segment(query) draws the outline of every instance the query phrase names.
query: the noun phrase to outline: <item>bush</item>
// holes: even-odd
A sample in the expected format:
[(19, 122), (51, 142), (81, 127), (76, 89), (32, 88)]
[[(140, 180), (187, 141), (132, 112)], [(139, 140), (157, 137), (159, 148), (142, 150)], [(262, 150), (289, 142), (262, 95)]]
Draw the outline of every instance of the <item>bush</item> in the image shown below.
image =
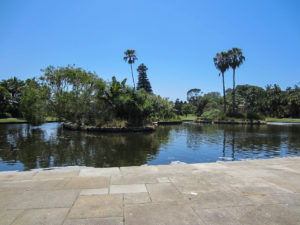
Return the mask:
[(242, 113), (234, 112), (229, 112), (231, 113), (227, 113), (226, 116), (228, 117), (240, 119), (245, 119), (246, 117), (246, 115)]
[(217, 119), (220, 113), (220, 110), (216, 109), (212, 109), (208, 111), (203, 113), (200, 117), (201, 119), (206, 120), (212, 120)]
[(247, 112), (247, 119), (254, 120), (263, 120), (266, 118), (264, 116), (258, 113), (252, 112)]

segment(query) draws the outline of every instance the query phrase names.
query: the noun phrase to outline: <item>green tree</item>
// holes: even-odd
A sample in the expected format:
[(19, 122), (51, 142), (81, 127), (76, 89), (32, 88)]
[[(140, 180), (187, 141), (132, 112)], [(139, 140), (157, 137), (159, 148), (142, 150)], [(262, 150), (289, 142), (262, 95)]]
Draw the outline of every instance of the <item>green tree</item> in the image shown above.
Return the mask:
[(236, 92), (237, 102), (240, 108), (245, 110), (247, 112), (251, 112), (262, 113), (266, 114), (267, 113), (266, 104), (266, 93), (264, 89), (263, 88), (251, 85), (238, 85), (236, 88)]
[(191, 89), (187, 92), (187, 101), (192, 104), (196, 106), (197, 104), (197, 103), (201, 97), (202, 92), (201, 89), (195, 88)]
[(295, 118), (299, 118), (300, 116), (300, 87), (296, 85), (295, 85), (294, 89), (290, 87), (286, 89), (286, 91), (288, 95), (288, 105), (289, 111), (288, 115)]
[(10, 99), (11, 98), (9, 93), (7, 89), (4, 87), (0, 86), (0, 117), (3, 117), (4, 115), (7, 111)]
[(178, 115), (182, 115), (183, 114), (182, 111), (183, 103), (184, 105), (183, 101), (181, 101), (177, 98), (174, 104), (174, 107), (176, 111), (177, 116)]
[(147, 75), (146, 71), (149, 69), (147, 68), (143, 63), (139, 65), (137, 69), (138, 73), (139, 73), (138, 78), (137, 90), (142, 89), (142, 88), (145, 89), (145, 90), (148, 94), (152, 94), (153, 92), (152, 93), (152, 88), (148, 78)]
[(67, 67), (56, 67), (50, 66), (43, 70), (44, 76), (40, 78), (51, 91), (51, 107), (56, 116), (60, 119), (64, 119), (81, 124), (86, 124), (93, 123), (93, 121), (98, 116), (96, 104), (96, 98), (104, 94), (105, 84), (102, 79), (98, 78), (96, 74), (83, 69), (68, 65)]
[(197, 109), (198, 108), (190, 103), (185, 103), (184, 105), (183, 103), (182, 110), (183, 114), (187, 117), (188, 114), (192, 114), (196, 112)]
[(22, 115), (20, 107), (20, 102), (21, 98), (25, 83), (21, 80), (15, 77), (5, 80), (3, 80), (0, 82), (0, 86), (2, 86), (6, 88), (10, 95), (9, 105), (8, 106), (7, 111), (14, 117), (21, 117)]
[(38, 125), (43, 123), (45, 121), (46, 117), (48, 114), (48, 104), (50, 96), (50, 92), (49, 88), (43, 85), (41, 85), (34, 79), (30, 80), (32, 81), (27, 81), (27, 85), (26, 85), (21, 98), (21, 106), (24, 118), (30, 123), (34, 125)]
[(229, 64), (228, 53), (223, 51), (221, 52), (216, 54), (216, 57), (213, 58), (215, 67), (220, 71), (219, 76), (220, 74), (222, 75), (223, 93), (223, 97), (224, 113), (226, 112), (226, 100), (225, 87), (224, 74), (229, 67)]
[(127, 61), (129, 65), (130, 63), (132, 77), (133, 81), (134, 89), (135, 91), (135, 84), (134, 77), (133, 73), (132, 64), (134, 64), (137, 59), (138, 61), (138, 59), (135, 54), (135, 50), (131, 49), (129, 49), (124, 52), (125, 56), (124, 55), (123, 59), (126, 63)]
[(233, 82), (232, 99), (232, 107), (234, 112), (236, 110), (235, 101), (235, 91), (236, 93), (235, 84), (235, 74), (236, 68), (239, 68), (241, 64), (242, 65), (245, 60), (245, 57), (244, 57), (241, 49), (237, 48), (232, 48), (232, 49), (228, 51), (229, 62), (229, 66), (232, 68), (233, 72)]

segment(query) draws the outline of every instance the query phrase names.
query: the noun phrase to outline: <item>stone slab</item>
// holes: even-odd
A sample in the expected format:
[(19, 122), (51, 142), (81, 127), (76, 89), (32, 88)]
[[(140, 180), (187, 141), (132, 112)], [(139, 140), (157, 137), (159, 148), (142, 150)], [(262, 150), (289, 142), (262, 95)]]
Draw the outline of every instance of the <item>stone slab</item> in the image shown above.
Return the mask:
[(63, 223), (65, 217), (66, 217), (69, 210), (68, 208), (54, 208), (50, 209), (33, 209), (27, 210), (19, 217), (14, 221), (12, 225), (59, 225)]
[(123, 225), (123, 217), (112, 217), (110, 218), (98, 218), (80, 219), (70, 219), (66, 220), (64, 224), (62, 225)]
[(33, 178), (34, 179), (49, 179), (53, 178), (55, 179), (60, 178), (73, 177), (77, 177), (79, 173), (79, 170), (44, 170), (37, 172)]
[(201, 218), (201, 220), (205, 222), (205, 224), (214, 225), (241, 225), (235, 217), (234, 217), (228, 212), (223, 208), (218, 208), (214, 209), (206, 209), (196, 210), (197, 215)]
[(0, 212), (0, 225), (8, 225), (12, 223), (19, 215), (23, 213), (24, 210), (4, 210)]
[(110, 182), (110, 178), (109, 177), (99, 176), (97, 177), (78, 177), (66, 178), (65, 181), (64, 189), (91, 189), (108, 188)]
[(68, 218), (71, 219), (97, 218), (114, 217), (122, 217), (123, 215), (123, 196), (121, 195), (94, 195), (92, 196), (79, 196), (79, 197), (72, 208), (69, 214)]
[(156, 184), (147, 184), (147, 189), (150, 195), (152, 201), (155, 202), (175, 201), (180, 201), (183, 199), (183, 195), (178, 191), (172, 183), (160, 183)]
[(12, 172), (0, 172), (0, 181), (8, 181), (25, 180), (30, 180), (35, 176), (37, 172), (28, 171), (24, 171), (20, 172), (10, 171)]
[(135, 193), (131, 194), (124, 194), (124, 204), (136, 204), (147, 203), (151, 202), (150, 198), (148, 193)]
[(80, 195), (99, 195), (108, 194), (108, 188), (102, 188), (100, 189), (85, 189), (81, 190)]
[(79, 190), (54, 190), (52, 191), (27, 191), (18, 196), (10, 201), (7, 205), (7, 209), (22, 209), (43, 208), (67, 208), (71, 207), (74, 202), (79, 194)]
[(201, 220), (194, 212), (190, 207), (183, 205), (163, 203), (158, 204), (144, 204), (126, 205), (124, 213), (125, 215), (125, 224), (128, 225), (205, 225)]
[(121, 194), (136, 193), (140, 193), (147, 192), (146, 186), (143, 184), (132, 184), (128, 185), (111, 185), (110, 188), (110, 194)]
[(155, 174), (140, 174), (128, 173), (130, 174), (116, 175), (111, 177), (111, 184), (115, 185), (119, 184), (117, 185), (137, 184), (156, 183), (157, 183), (157, 175)]
[(169, 178), (167, 177), (158, 177), (157, 180), (157, 182), (162, 183), (166, 183), (171, 182)]
[(150, 174), (154, 174), (158, 172), (158, 168), (155, 166), (133, 166), (131, 167), (121, 167), (120, 169), (122, 174), (132, 174), (141, 175)]
[(82, 168), (80, 171), (79, 175), (80, 177), (84, 177), (89, 176), (87, 177), (96, 176), (109, 176), (107, 177), (114, 175), (119, 175), (120, 173), (120, 169), (116, 167), (111, 167), (113, 168)]

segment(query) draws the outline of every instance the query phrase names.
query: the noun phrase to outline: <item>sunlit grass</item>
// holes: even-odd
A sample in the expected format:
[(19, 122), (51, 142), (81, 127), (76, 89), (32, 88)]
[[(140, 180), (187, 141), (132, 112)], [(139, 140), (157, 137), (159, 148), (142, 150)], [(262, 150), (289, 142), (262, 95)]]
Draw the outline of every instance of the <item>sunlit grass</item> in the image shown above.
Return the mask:
[(300, 123), (300, 118), (295, 119), (289, 118), (266, 118), (266, 121), (269, 122), (275, 122), (290, 123)]
[(187, 116), (183, 115), (179, 116), (180, 118), (180, 120), (196, 120), (197, 118), (198, 117), (194, 114), (188, 114)]
[[(26, 120), (21, 118), (3, 118), (5, 119), (0, 119), (0, 123), (22, 123), (26, 122)], [(55, 117), (46, 117), (46, 121), (57, 121), (57, 118)]]

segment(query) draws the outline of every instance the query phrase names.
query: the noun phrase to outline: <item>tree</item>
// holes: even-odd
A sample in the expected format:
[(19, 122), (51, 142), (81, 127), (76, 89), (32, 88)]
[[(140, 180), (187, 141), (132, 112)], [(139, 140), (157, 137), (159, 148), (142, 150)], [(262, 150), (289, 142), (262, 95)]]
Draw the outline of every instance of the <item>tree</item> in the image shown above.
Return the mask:
[(124, 52), (125, 56), (124, 55), (123, 59), (126, 63), (127, 61), (129, 65), (130, 63), (132, 77), (133, 81), (134, 88), (135, 90), (134, 74), (133, 76), (132, 64), (134, 64), (137, 59), (138, 61), (138, 59), (135, 54), (135, 50), (132, 49), (132, 50), (129, 49)]
[(43, 123), (45, 121), (46, 117), (48, 114), (48, 104), (50, 96), (50, 92), (49, 88), (43, 85), (41, 85), (34, 79), (30, 80), (32, 81), (28, 81), (23, 92), (23, 94), (21, 100), (21, 106), (24, 118), (30, 123), (34, 125), (38, 125)]
[(219, 75), (222, 74), (223, 88), (223, 89), (224, 113), (226, 112), (226, 100), (225, 87), (224, 74), (229, 67), (228, 53), (223, 51), (221, 52), (216, 54), (216, 57), (213, 58), (215, 66), (220, 72)]
[(153, 92), (152, 93), (152, 88), (150, 83), (148, 79), (146, 71), (149, 69), (147, 68), (143, 63), (139, 65), (137, 69), (138, 73), (139, 73), (138, 78), (137, 90), (144, 88), (147, 93), (152, 94)]
[(201, 93), (201, 89), (193, 88), (194, 89), (190, 89), (187, 93), (187, 101), (192, 104), (196, 106), (197, 104), (197, 102), (201, 96), (202, 92)]
[(187, 117), (188, 114), (196, 113), (194, 112), (197, 110), (196, 106), (195, 106), (190, 103), (185, 103), (184, 105), (183, 103), (182, 110), (183, 114)]
[(232, 99), (232, 103), (233, 111), (235, 111), (235, 91), (236, 93), (235, 86), (235, 74), (236, 68), (237, 68), (241, 65), (242, 65), (245, 60), (245, 57), (244, 57), (241, 49), (237, 48), (232, 48), (232, 49), (228, 51), (229, 62), (229, 66), (232, 68), (233, 72), (233, 82)]
[(10, 98), (7, 110), (13, 117), (21, 117), (22, 115), (20, 107), (20, 102), (21, 98), (25, 83), (21, 80), (15, 77), (5, 80), (3, 80), (0, 82), (0, 86), (2, 86), (6, 88), (10, 95)]
[(96, 118), (97, 116), (96, 108), (95, 104), (96, 100), (96, 96), (99, 97), (99, 95), (104, 95), (105, 83), (102, 79), (98, 78), (96, 73), (89, 72), (81, 68), (76, 68), (73, 66), (68, 65), (67, 67), (56, 67), (50, 66), (43, 70), (44, 74), (41, 78), (46, 86), (51, 90), (51, 107), (56, 116), (60, 119), (66, 119), (70, 121), (75, 122), (79, 124), (88, 124), (92, 122), (91, 120)]
[(5, 112), (6, 113), (9, 103), (10, 99), (10, 95), (6, 88), (1, 86), (0, 87), (0, 117), (4, 116)]
[(181, 101), (177, 98), (174, 104), (174, 107), (176, 111), (177, 116), (178, 115), (182, 115), (183, 114), (182, 111), (183, 103), (184, 105), (183, 101)]

